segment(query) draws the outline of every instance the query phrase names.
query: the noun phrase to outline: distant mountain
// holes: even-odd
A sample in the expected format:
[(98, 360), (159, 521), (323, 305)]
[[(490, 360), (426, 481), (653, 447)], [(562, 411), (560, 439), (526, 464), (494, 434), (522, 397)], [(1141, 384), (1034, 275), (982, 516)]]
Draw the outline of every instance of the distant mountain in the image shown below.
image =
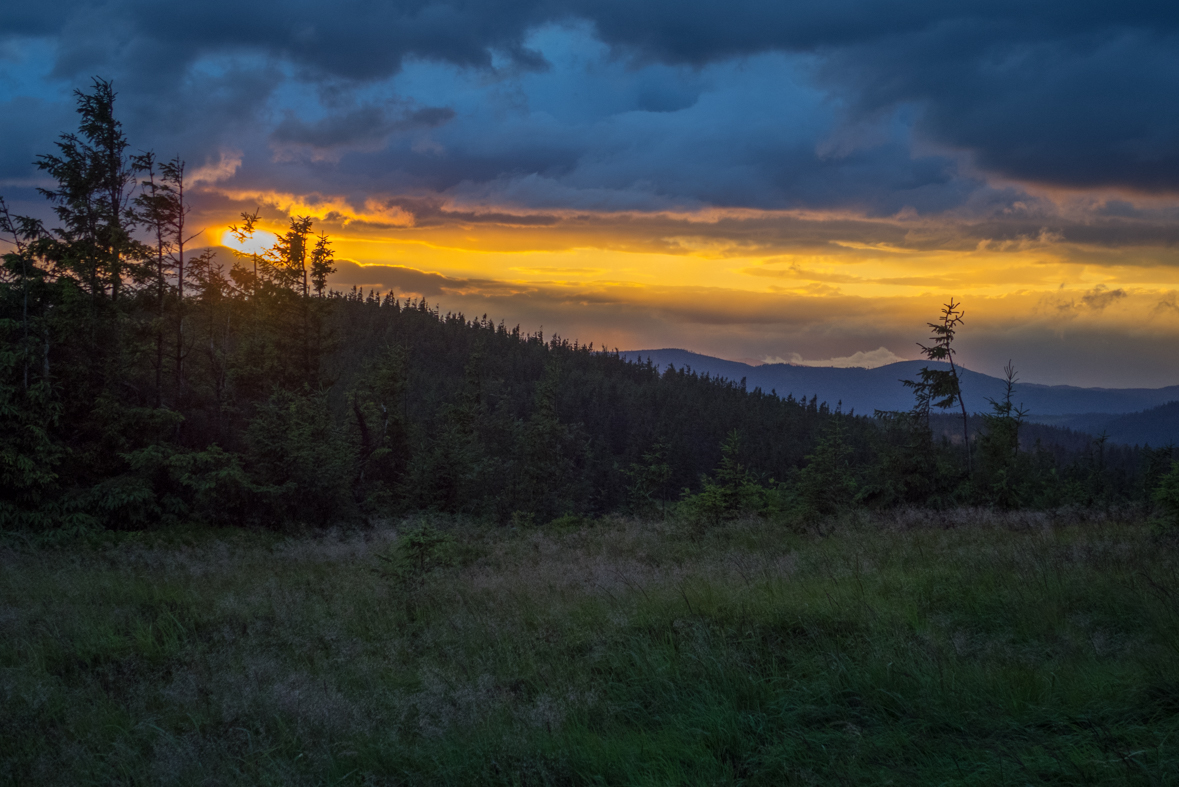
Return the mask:
[[(872, 369), (795, 366), (791, 364), (767, 364), (756, 366), (711, 357), (677, 349), (630, 351), (621, 354), (628, 359), (644, 362), (648, 359), (662, 370), (671, 365), (680, 368), (687, 366), (697, 372), (738, 382), (745, 379), (748, 390), (759, 388), (766, 392), (775, 391), (783, 398), (792, 393), (796, 399), (816, 397), (834, 407), (840, 401), (845, 412), (854, 409), (857, 413), (870, 414), (875, 410), (907, 410), (913, 405), (913, 395), (901, 384), (901, 379), (916, 379), (920, 368), (931, 365), (926, 361), (905, 361)], [(1088, 388), (1018, 383), (1013, 400), (1029, 409), (1032, 419), (1057, 422), (1054, 416), (1075, 416), (1079, 414), (1122, 414), (1135, 413), (1179, 400), (1179, 386), (1154, 389), (1126, 389)], [(962, 388), (967, 407), (972, 413), (989, 411), (988, 398), (1000, 399), (1005, 386), (1001, 379), (962, 368)], [(1068, 423), (1058, 424), (1073, 429), (1082, 428)]]

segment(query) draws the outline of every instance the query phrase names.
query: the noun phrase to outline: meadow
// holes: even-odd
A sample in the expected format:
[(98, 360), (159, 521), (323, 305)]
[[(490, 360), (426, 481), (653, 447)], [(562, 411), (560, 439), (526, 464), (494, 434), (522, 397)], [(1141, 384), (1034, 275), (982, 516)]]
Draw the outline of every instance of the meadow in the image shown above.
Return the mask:
[(432, 523), (449, 537), (408, 581), (389, 569), (400, 538), (422, 521), (407, 520), (365, 530), (287, 535), (238, 529), (182, 528), (81, 537), (55, 543), (7, 535), (0, 545), (0, 780), (9, 784), (701, 784), (1179, 784), (1179, 544), (1138, 517), (1103, 514), (910, 510), (853, 516), (801, 531), (750, 518), (703, 529), (676, 522), (567, 518), (545, 528), (495, 528), (444, 519)]

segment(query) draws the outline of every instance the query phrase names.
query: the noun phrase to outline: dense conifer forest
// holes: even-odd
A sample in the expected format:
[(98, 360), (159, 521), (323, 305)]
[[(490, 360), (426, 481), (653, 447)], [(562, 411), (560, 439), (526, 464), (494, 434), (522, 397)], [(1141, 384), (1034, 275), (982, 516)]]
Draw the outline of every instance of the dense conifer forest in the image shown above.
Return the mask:
[[(1012, 395), (983, 415), (957, 414), (956, 376), (942, 363), (914, 382), (915, 408), (906, 413), (844, 414), (837, 404), (796, 400), (690, 372), (627, 362), (613, 351), (507, 326), (485, 316), (474, 319), (391, 293), (332, 290), (333, 244), (308, 218), (296, 217), (271, 251), (234, 258), (191, 248), (184, 161), (134, 154), (115, 115), (111, 84), (96, 79), (91, 91), (77, 93), (79, 126), (36, 164), (56, 185), (42, 191), (57, 219), (51, 222), (0, 212), (8, 243), (0, 285), (0, 522), (4, 529), (143, 529), (179, 520), (279, 528), (369, 521), (432, 510), (489, 522), (544, 525), (555, 519), (625, 512), (714, 523), (748, 513), (790, 522), (853, 507), (985, 505), (1003, 508), (1167, 504), (1179, 502), (1179, 476), (1172, 468), (1172, 450), (1117, 447), (1041, 427), (1033, 440)], [(952, 360), (953, 302), (926, 351), (932, 362)], [(243, 240), (254, 232), (255, 212), (234, 228)]]

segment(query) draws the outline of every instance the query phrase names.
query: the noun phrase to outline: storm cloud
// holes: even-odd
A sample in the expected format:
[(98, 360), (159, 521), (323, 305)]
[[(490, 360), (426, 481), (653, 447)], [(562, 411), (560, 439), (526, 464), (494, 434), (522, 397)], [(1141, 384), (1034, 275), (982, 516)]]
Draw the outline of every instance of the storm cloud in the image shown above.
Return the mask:
[[(399, 123), (378, 105), (406, 88), (396, 78), (421, 63), (447, 64), (473, 80), (427, 77), (442, 99), (467, 94), (445, 143), (418, 138), (400, 146), (396, 139), (373, 164), (398, 171), (397, 183), (437, 189), (534, 173), (581, 190), (648, 191), (650, 208), (672, 201), (770, 206), (847, 204), (887, 213), (907, 207), (926, 212), (954, 208), (982, 186), (964, 170), (1035, 184), (1173, 192), (1179, 187), (1179, 9), (1168, 3), (869, 2), (854, 0), (827, 3), (534, 0), (511, 2), (353, 2), (327, 8), (303, 1), (274, 6), (256, 2), (170, 4), (117, 0), (99, 5), (67, 2), (27, 4), (5, 13), (5, 57), (24, 78), (8, 79), (8, 100), (80, 85), (95, 73), (114, 78), (138, 125), (163, 142), (205, 140), (206, 156), (240, 124), (269, 123), (274, 143), (372, 152), (387, 141)], [(579, 122), (552, 111), (561, 90), (581, 105)], [(518, 120), (487, 136), (487, 115), (514, 111)], [(669, 139), (659, 114), (674, 113), (681, 133)], [(640, 144), (643, 139), (669, 142), (665, 158)], [(437, 112), (449, 111), (425, 93), (411, 97)], [(424, 174), (421, 156), (448, 161)], [(579, 30), (582, 42), (550, 34), (554, 30)], [(769, 169), (750, 185), (746, 176), (755, 164)]]

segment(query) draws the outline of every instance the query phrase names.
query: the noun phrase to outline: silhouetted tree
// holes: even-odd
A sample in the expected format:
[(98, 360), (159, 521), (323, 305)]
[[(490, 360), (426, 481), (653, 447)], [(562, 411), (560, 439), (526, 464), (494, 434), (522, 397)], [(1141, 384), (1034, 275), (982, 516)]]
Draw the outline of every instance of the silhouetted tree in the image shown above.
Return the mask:
[(1028, 412), (1021, 406), (1016, 406), (1013, 401), (1014, 388), (1017, 381), (1016, 369), (1010, 362), (1004, 367), (1005, 381), (1004, 395), (1001, 400), (988, 399), (993, 411), (982, 416), (986, 428), (978, 440), (981, 468), (981, 481), (988, 490), (993, 501), (1005, 508), (1014, 507), (1018, 501), (1018, 480), (1016, 469), (1019, 456), (1019, 431)]
[(334, 252), (331, 248), (331, 242), (326, 234), (322, 233), (316, 238), (316, 243), (311, 255), (310, 279), (316, 296), (323, 298), (327, 290), (327, 280), (336, 270), (334, 263)]
[(949, 364), (949, 369), (933, 369), (922, 367), (919, 381), (902, 380), (903, 384), (914, 391), (916, 402), (913, 411), (914, 415), (928, 423), (931, 407), (942, 409), (953, 407), (956, 402), (960, 406), (962, 414), (964, 448), (966, 455), (967, 473), (971, 472), (971, 454), (967, 413), (962, 395), (959, 375), (953, 357), (956, 352), (952, 345), (958, 326), (962, 324), (964, 313), (959, 306), (952, 298), (943, 307), (940, 323), (927, 323), (933, 334), (929, 347), (918, 343), (923, 355), (930, 361), (943, 361)]

